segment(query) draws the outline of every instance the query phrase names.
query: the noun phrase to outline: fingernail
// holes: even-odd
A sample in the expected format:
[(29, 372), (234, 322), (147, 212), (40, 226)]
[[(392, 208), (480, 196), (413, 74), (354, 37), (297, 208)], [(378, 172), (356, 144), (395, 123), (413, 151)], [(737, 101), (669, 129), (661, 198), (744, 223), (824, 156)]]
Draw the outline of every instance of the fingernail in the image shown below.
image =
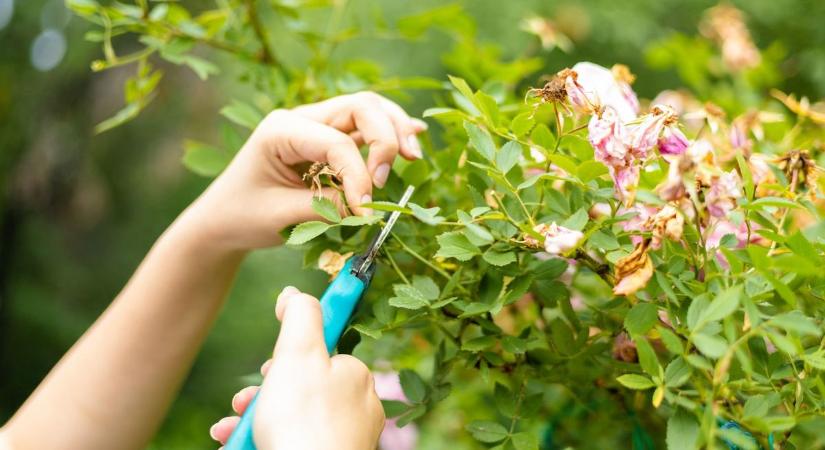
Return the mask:
[(378, 166), (374, 172), (373, 179), (374, 183), (376, 187), (381, 188), (385, 185), (389, 175), (390, 169), (389, 164), (385, 163)]
[(421, 147), (419, 141), (415, 135), (409, 135), (408, 140), (411, 152), (417, 159), (421, 159), (423, 157)]
[(212, 425), (209, 430), (209, 434), (212, 439), (217, 441), (218, 440), (216, 436), (215, 431), (216, 428), (220, 422), (219, 422)]
[(279, 296), (279, 298), (284, 297), (290, 297), (296, 294), (300, 293), (300, 291), (296, 288), (292, 286), (286, 286), (282, 291)]
[[(371, 195), (367, 194), (366, 194), (362, 196), (360, 204), (362, 205), (367, 203), (371, 203), (372, 199)], [(367, 215), (371, 215), (373, 211), (369, 208), (362, 208), (366, 216)]]
[(428, 128), (428, 123), (422, 120), (413, 118), (415, 119), (412, 119), (416, 125), (418, 127), (423, 130), (427, 130)]

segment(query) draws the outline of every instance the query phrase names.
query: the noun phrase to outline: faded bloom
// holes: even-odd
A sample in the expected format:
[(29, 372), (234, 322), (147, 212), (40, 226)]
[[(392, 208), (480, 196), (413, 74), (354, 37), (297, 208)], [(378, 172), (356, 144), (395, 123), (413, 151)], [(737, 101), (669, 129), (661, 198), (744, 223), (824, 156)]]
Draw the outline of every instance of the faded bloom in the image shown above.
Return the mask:
[(665, 127), (658, 142), (658, 146), (660, 154), (665, 155), (680, 155), (684, 153), (690, 143), (686, 136), (681, 131), (676, 124)]
[(790, 189), (792, 193), (800, 186), (806, 187), (811, 190), (815, 189), (817, 174), (821, 169), (817, 166), (807, 150), (792, 150), (783, 155), (777, 160), (778, 166), (785, 174), (790, 183)]
[(626, 165), (627, 147), (624, 142), (625, 138), (624, 126), (616, 110), (612, 107), (606, 105), (601, 112), (592, 116), (588, 125), (588, 139), (595, 151), (594, 158), (608, 166)]
[(676, 123), (678, 117), (672, 108), (666, 105), (655, 105), (651, 108), (651, 112), (641, 117), (639, 122), (628, 127), (627, 139), (627, 143), (631, 150), (637, 157), (642, 158), (646, 157), (648, 150), (656, 146), (665, 127)]
[(637, 245), (641, 243), (643, 239), (641, 235), (642, 232), (651, 230), (645, 228), (645, 224), (659, 211), (656, 207), (639, 204), (637, 204), (629, 208), (623, 208), (618, 211), (619, 215), (631, 214), (631, 217), (622, 222), (622, 227), (625, 232), (633, 233), (630, 237), (633, 244)]
[[(583, 234), (579, 231), (560, 226), (554, 222), (550, 224), (539, 224), (534, 227), (534, 231), (540, 234), (544, 237), (544, 248), (546, 252), (552, 255), (560, 255), (576, 248), (579, 241), (583, 238)], [(524, 235), (524, 244), (533, 248), (541, 248), (541, 243), (531, 235)]]
[(767, 155), (756, 153), (757, 154), (752, 154), (748, 160), (749, 167), (751, 171), (753, 182), (756, 187), (755, 194), (757, 198), (773, 195), (774, 191), (765, 185), (776, 184), (778, 181), (768, 162), (771, 158)]
[(617, 196), (622, 202), (625, 207), (629, 207), (633, 205), (636, 196), (636, 192), (640, 178), (640, 165), (635, 163), (631, 166), (614, 168), (609, 166), (609, 171), (614, 182), (614, 189)]
[(630, 295), (645, 287), (652, 276), (654, 268), (648, 253), (649, 240), (645, 240), (637, 245), (633, 252), (618, 261), (615, 267), (615, 274), (616, 284), (613, 289), (614, 295)]
[(679, 241), (682, 236), (684, 224), (684, 219), (682, 215), (673, 205), (667, 205), (651, 217), (649, 217), (643, 225), (644, 228), (652, 231), (652, 237), (651, 246), (654, 250), (660, 248), (662, 240), (666, 238), (675, 241)]
[(536, 36), (540, 39), (542, 47), (547, 50), (551, 50), (556, 47), (567, 53), (571, 51), (573, 46), (571, 41), (565, 34), (561, 32), (552, 20), (543, 17), (533, 16), (522, 21), (521, 28), (525, 31)]
[(686, 190), (683, 178), (683, 173), (687, 171), (692, 165), (689, 159), (682, 157), (671, 161), (668, 170), (668, 174), (666, 178), (655, 190), (661, 198), (666, 201), (674, 201), (682, 198), (686, 195)]
[(322, 252), (318, 260), (318, 268), (327, 273), (333, 278), (341, 271), (349, 257), (353, 255), (352, 251), (344, 254), (341, 254), (329, 249)]
[[(419, 432), (415, 424), (411, 423), (402, 428), (398, 427), (396, 419), (387, 419), (379, 440), (379, 448), (382, 450), (412, 450), (416, 447)], [(377, 372), (373, 374), (374, 378), (374, 385), (376, 393), (381, 400), (392, 400), (406, 402), (407, 399), (403, 392), (400, 382), (398, 374), (394, 372)]]
[(712, 178), (711, 184), (709, 189), (705, 196), (706, 206), (709, 213), (715, 217), (724, 217), (735, 208), (737, 199), (742, 197), (741, 181), (736, 171), (732, 170), (729, 172), (724, 172), (720, 175)]
[(625, 332), (621, 332), (614, 340), (612, 352), (614, 359), (621, 361), (632, 363), (638, 362), (638, 357), (636, 345)]
[(720, 4), (707, 11), (704, 20), (700, 25), (700, 29), (704, 35), (714, 40), (720, 46), (724, 62), (730, 70), (736, 72), (746, 69), (756, 67), (762, 61), (758, 50), (753, 43), (749, 32), (745, 24), (742, 12), (733, 6), (726, 4)]
[(785, 105), (789, 109), (797, 115), (809, 118), (813, 122), (819, 125), (825, 125), (825, 102), (820, 101), (812, 105), (807, 97), (803, 97), (798, 101), (793, 94), (789, 95), (773, 88), (771, 95)]
[(585, 87), (579, 82), (579, 73), (575, 70), (565, 69), (559, 72), (558, 76), (564, 80), (564, 85), (570, 105), (575, 112), (582, 114), (590, 114), (597, 110), (600, 103), (597, 95), (590, 91), (590, 95), (585, 91)]
[(635, 94), (630, 86), (633, 80), (633, 76), (626, 66), (617, 65), (611, 70), (590, 62), (579, 62), (571, 69), (577, 73), (577, 81), (587, 97), (589, 104), (599, 108), (608, 106), (613, 108), (623, 122), (628, 122), (636, 118), (639, 110), (639, 104)]

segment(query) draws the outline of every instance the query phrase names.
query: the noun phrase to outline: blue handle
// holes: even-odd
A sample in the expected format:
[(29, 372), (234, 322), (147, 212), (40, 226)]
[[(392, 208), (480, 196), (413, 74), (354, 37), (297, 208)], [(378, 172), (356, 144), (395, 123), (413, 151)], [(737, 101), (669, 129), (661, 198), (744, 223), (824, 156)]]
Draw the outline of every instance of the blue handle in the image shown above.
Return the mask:
[[(351, 273), (351, 268), (354, 258), (350, 258), (337, 276), (328, 287), (320, 299), (323, 319), (323, 328), (326, 347), (329, 353), (332, 354), (352, 315), (361, 297), (367, 286), (365, 282)], [(224, 450), (256, 450), (252, 429), (255, 405), (257, 400), (257, 394), (246, 410), (237, 426), (224, 447)]]

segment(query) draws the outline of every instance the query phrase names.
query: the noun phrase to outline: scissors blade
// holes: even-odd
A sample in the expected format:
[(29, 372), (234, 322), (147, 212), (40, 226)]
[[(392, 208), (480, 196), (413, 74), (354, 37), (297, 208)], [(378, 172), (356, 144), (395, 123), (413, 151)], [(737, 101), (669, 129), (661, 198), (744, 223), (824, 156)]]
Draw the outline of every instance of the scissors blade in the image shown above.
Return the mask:
[[(378, 235), (375, 236), (360, 262), (360, 265), (354, 269), (354, 273), (359, 274), (364, 274), (371, 266), (381, 247), (388, 237), (394, 225), (400, 216), (401, 211), (395, 211), (389, 214), (385, 224)], [(414, 186), (408, 186), (402, 197), (397, 204), (400, 207), (404, 207), (411, 197), (414, 191)]]

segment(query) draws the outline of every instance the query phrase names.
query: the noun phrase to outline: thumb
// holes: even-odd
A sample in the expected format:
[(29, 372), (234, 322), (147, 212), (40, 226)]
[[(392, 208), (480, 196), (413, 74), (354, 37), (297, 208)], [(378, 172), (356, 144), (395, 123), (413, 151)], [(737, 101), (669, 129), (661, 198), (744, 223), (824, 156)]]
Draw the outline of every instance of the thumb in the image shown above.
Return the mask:
[(281, 327), (274, 352), (276, 359), (279, 354), (295, 354), (311, 356), (321, 355), (328, 358), (324, 339), (322, 314), (319, 301), (315, 297), (302, 293), (294, 287), (287, 287), (279, 295), (276, 306), (276, 314), (281, 322)]

